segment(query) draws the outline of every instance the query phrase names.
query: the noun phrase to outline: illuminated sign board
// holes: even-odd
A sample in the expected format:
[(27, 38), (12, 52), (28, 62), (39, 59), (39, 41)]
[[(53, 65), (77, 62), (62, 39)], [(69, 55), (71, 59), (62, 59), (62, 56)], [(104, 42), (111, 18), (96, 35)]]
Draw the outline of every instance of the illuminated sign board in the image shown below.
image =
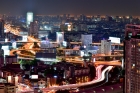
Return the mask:
[(38, 75), (31, 75), (31, 79), (38, 79)]
[(22, 41), (27, 42), (28, 41), (28, 37), (26, 36), (22, 36)]
[(13, 41), (12, 46), (14, 49), (17, 48), (17, 44), (18, 43), (14, 42)]
[(111, 43), (115, 43), (120, 44), (120, 38), (114, 37), (109, 37), (109, 40), (111, 40)]

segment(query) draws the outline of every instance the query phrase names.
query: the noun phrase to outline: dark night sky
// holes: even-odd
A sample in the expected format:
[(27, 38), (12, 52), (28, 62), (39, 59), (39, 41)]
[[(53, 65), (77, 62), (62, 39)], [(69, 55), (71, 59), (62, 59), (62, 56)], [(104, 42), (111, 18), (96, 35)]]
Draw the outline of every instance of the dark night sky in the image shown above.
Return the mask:
[(16, 15), (24, 14), (28, 11), (32, 11), (36, 13), (34, 14), (80, 14), (95, 15), (99, 15), (97, 14), (104, 15), (132, 15), (139, 16), (140, 14), (140, 0), (0, 0), (0, 13), (3, 14), (8, 14), (8, 13)]

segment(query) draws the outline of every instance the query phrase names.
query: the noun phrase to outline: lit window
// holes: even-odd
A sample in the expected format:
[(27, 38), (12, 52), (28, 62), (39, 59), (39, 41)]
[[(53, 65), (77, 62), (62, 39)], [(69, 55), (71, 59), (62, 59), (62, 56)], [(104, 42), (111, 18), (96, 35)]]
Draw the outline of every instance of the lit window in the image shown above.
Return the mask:
[(130, 58), (127, 58), (127, 60), (130, 60)]
[(134, 63), (131, 68), (134, 69), (135, 65)]

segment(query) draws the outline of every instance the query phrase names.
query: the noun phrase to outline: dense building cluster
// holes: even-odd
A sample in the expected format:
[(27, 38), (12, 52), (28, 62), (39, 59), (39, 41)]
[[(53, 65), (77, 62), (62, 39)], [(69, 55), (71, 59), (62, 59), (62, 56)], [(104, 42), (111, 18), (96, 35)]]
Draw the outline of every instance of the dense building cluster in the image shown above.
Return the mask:
[[(124, 35), (125, 25), (131, 23), (137, 24), (140, 23), (140, 22), (139, 18), (137, 18), (130, 16), (99, 16), (101, 15), (93, 16), (87, 16), (82, 14), (76, 16), (64, 14), (65, 15), (47, 15), (49, 16), (33, 15), (32, 11), (28, 13), (32, 15), (22, 16), (3, 16), (5, 20), (5, 23), (10, 22), (14, 26), (18, 26), (21, 31), (20, 34), (23, 35), (30, 35), (34, 34), (35, 37), (39, 37), (40, 38), (47, 35), (44, 34), (50, 33), (49, 34), (49, 39), (50, 39), (54, 41), (56, 40), (56, 34), (55, 32), (61, 31), (65, 32), (65, 38), (66, 40), (75, 41), (80, 41), (81, 35), (81, 34), (86, 33), (92, 34), (94, 43), (95, 42), (99, 42), (102, 38), (107, 39), (109, 38), (109, 36), (117, 37), (121, 38), (121, 42), (124, 38)], [(29, 18), (27, 17), (31, 17), (33, 19), (28, 21), (28, 27), (25, 25), (27, 25), (26, 20)], [(14, 36), (9, 36), (9, 38), (13, 37)], [(30, 26), (29, 23), (29, 22), (31, 22)], [(4, 30), (2, 27), (1, 30), (2, 28), (4, 32)], [(3, 24), (3, 22), (0, 23)]]
[[(129, 23), (136, 24), (140, 23), (140, 19), (129, 16), (99, 16), (101, 15), (94, 16), (78, 15), (80, 16), (66, 15), (67, 14), (54, 16), (54, 15), (43, 16), (39, 15), (35, 15), (31, 12), (27, 12), (27, 16), (2, 16), (4, 20), (0, 20), (0, 34), (1, 32), (0, 41), (3, 47), (0, 47), (0, 75), (3, 80), (8, 82), (14, 84), (19, 87), (18, 83), (24, 84), (21, 90), (24, 90), (24, 88), (28, 89), (28, 87), (32, 88), (36, 87), (41, 89), (45, 87), (45, 91), (47, 91), (51, 88), (55, 90), (54, 86), (57, 86), (56, 93), (66, 93), (73, 88), (73, 83), (76, 87), (77, 92), (79, 87), (79, 89), (95, 86), (97, 86), (96, 84), (94, 85), (94, 80), (98, 85), (106, 80), (111, 79), (109, 80), (113, 82), (106, 81), (112, 84), (115, 82), (120, 83), (119, 78), (123, 81), (121, 71), (124, 71), (120, 68), (115, 73), (114, 66), (124, 66), (123, 55), (123, 50), (119, 50), (125, 46), (121, 43), (124, 39), (125, 25)], [(127, 33), (127, 37), (125, 38), (128, 43), (125, 45), (131, 46), (130, 41), (136, 41), (129, 38), (131, 37), (132, 39), (135, 33)], [(129, 29), (140, 29), (136, 26), (128, 26), (126, 29), (130, 32)], [(135, 67), (135, 62), (133, 62), (132, 70)], [(72, 87), (68, 90), (67, 85)], [(132, 47), (135, 48), (135, 45), (132, 44)], [(127, 70), (128, 74), (131, 71)], [(138, 33), (135, 37), (138, 37)], [(128, 84), (130, 83), (128, 78)], [(63, 86), (66, 89), (62, 89)], [(124, 60), (129, 60), (128, 58)], [(137, 90), (136, 88), (132, 90)], [(132, 91), (131, 89), (127, 91)], [(116, 76), (114, 77), (110, 75)], [(128, 65), (125, 66), (129, 67)]]

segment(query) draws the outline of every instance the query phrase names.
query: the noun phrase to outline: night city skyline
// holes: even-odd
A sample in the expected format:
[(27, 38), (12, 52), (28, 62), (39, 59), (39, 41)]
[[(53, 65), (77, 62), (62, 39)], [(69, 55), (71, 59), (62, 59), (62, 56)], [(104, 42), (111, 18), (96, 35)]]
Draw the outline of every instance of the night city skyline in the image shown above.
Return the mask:
[(0, 0), (0, 87), (0, 93), (8, 93), (12, 91), (12, 93), (81, 93), (140, 93), (140, 58), (140, 11), (140, 0)]
[(126, 15), (139, 16), (140, 14), (140, 13), (136, 11), (138, 11), (140, 10), (140, 6), (139, 5), (140, 1), (138, 0), (133, 1), (131, 0), (127, 0), (127, 3), (125, 0), (121, 1), (123, 0), (12, 0), (12, 3), (11, 0), (1, 0), (0, 7), (0, 14), (17, 15), (22, 15), (26, 13), (28, 11), (32, 11), (36, 14), (43, 15), (52, 15), (67, 14), (71, 14), (75, 15), (79, 14), (92, 15)]

